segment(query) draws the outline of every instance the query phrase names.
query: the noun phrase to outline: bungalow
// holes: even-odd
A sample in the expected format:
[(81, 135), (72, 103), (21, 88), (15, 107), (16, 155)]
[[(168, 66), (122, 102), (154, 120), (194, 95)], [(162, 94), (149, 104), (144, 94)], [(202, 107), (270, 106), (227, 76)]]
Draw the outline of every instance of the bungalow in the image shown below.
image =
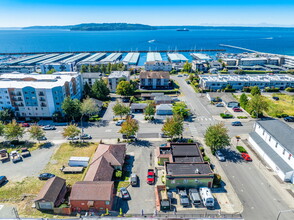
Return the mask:
[(35, 207), (40, 210), (53, 210), (54, 208), (59, 206), (64, 200), (65, 195), (67, 192), (66, 184), (66, 180), (56, 176), (47, 181), (39, 193), (37, 197), (34, 202), (35, 202)]
[(161, 105), (156, 106), (156, 114), (159, 115), (173, 115), (172, 106), (171, 104), (159, 104)]
[(163, 96), (155, 96), (154, 101), (156, 105), (163, 104), (171, 104), (173, 101), (171, 97), (166, 95), (161, 95)]
[(140, 113), (144, 112), (145, 108), (147, 107), (147, 103), (132, 103), (131, 105), (131, 109), (132, 113)]
[(74, 184), (72, 188), (70, 197), (69, 199), (72, 211), (105, 211), (106, 209), (111, 210), (113, 202), (114, 194), (114, 183), (110, 181), (81, 181)]

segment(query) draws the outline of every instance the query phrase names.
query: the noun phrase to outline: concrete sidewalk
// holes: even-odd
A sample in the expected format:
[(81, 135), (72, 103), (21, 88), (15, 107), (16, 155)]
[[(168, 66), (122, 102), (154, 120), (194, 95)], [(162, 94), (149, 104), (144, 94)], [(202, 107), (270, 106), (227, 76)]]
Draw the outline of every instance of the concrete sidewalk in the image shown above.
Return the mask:
[(233, 187), (231, 183), (227, 177), (225, 172), (223, 170), (218, 160), (215, 156), (212, 155), (210, 148), (205, 145), (204, 138), (198, 138), (202, 144), (205, 150), (206, 155), (209, 157), (212, 164), (215, 165), (214, 170), (214, 172), (220, 175), (222, 179), (222, 181), (226, 183), (225, 190), (228, 192), (220, 193), (213, 193), (213, 194), (216, 198), (217, 199), (223, 213), (235, 214), (236, 213), (242, 213), (243, 211), (243, 206)]

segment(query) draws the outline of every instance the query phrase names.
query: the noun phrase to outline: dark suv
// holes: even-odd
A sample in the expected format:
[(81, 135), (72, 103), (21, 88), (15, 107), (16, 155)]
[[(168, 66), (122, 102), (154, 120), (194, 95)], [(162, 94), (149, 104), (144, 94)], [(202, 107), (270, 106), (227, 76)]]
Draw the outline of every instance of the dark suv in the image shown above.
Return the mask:
[(287, 116), (289, 117), (285, 117), (284, 120), (287, 122), (294, 122), (294, 117), (292, 116)]

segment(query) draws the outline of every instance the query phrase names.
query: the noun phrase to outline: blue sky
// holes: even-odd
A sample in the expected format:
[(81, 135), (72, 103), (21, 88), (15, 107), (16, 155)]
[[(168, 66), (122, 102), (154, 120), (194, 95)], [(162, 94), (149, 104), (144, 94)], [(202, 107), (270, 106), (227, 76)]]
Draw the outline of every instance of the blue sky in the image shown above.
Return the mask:
[(92, 22), (98, 23), (103, 22), (117, 22), (140, 23), (154, 25), (233, 25), (237, 24), (244, 25), (252, 25), (265, 23), (269, 24), (286, 25), (294, 25), (294, 0), (245, 0), (226, 0), (222, 1), (218, 0), (211, 0), (207, 1), (201, 0), (188, 0), (182, 1), (176, 0), (149, 0), (145, 1), (139, 0), (73, 0), (0, 0), (0, 27), (19, 27), (35, 25), (59, 25), (74, 24)]

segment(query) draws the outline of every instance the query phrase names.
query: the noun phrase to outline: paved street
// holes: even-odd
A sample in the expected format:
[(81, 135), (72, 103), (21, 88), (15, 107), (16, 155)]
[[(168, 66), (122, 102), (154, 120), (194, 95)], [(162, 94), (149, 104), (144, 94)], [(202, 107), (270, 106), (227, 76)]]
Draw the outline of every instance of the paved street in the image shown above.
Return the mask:
[[(262, 219), (266, 220), (271, 219), (276, 219), (279, 211), (289, 209), (277, 192), (271, 186), (269, 182), (265, 179), (257, 168), (252, 164), (243, 162), (233, 149), (226, 152), (226, 156), (229, 156), (229, 160), (221, 165), (243, 204), (244, 208), (243, 217), (246, 219)], [(193, 128), (192, 132), (194, 136), (203, 136), (205, 130), (208, 126), (217, 122), (216, 120), (208, 120), (215, 115), (219, 114), (220, 108), (211, 109), (215, 106), (210, 105), (205, 95), (195, 93), (193, 89), (186, 83), (184, 78), (173, 77), (180, 85), (183, 96), (182, 98), (186, 101), (199, 120), (194, 120)], [(233, 137), (234, 136), (244, 134), (251, 132), (254, 121), (243, 122), (243, 126), (237, 127), (232, 127), (228, 122), (224, 124), (229, 128), (229, 135)], [(293, 219), (293, 215), (289, 213), (283, 213), (280, 217), (280, 219)], [(258, 161), (253, 161), (252, 163), (258, 163)]]

